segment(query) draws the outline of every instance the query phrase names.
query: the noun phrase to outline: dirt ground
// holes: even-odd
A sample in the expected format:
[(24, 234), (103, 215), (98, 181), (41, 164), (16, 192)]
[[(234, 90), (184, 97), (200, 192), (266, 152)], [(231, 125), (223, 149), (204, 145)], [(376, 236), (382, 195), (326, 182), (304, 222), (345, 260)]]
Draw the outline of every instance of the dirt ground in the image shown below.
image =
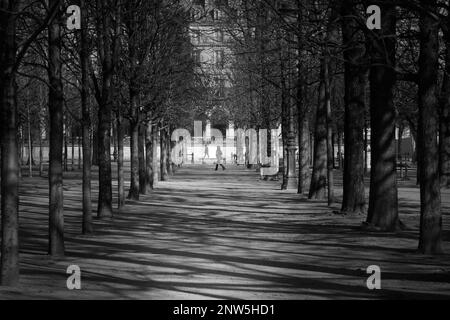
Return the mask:
[[(283, 299), (346, 299), (397, 298), (450, 299), (450, 190), (443, 190), (444, 220), (444, 247), (447, 254), (439, 257), (429, 257), (417, 254), (419, 219), (419, 191), (413, 181), (401, 182), (399, 191), (401, 219), (409, 229), (398, 233), (369, 233), (359, 228), (365, 217), (342, 217), (332, 213), (340, 207), (328, 208), (325, 203), (306, 201), (293, 192), (279, 191), (280, 182), (261, 181), (256, 172), (233, 167), (215, 173), (210, 167), (191, 167), (181, 168), (170, 181), (161, 183), (151, 195), (143, 196), (140, 202), (127, 202), (126, 208), (109, 220), (95, 220), (95, 236), (81, 236), (81, 189), (80, 172), (67, 172), (65, 180), (66, 259), (54, 260), (46, 256), (47, 242), (48, 186), (46, 178), (23, 178), (20, 206), (21, 240), (21, 285), (18, 289), (0, 288), (0, 299)], [(370, 264), (381, 267), (382, 290), (371, 291), (366, 288), (367, 268)], [(81, 269), (82, 290), (67, 290), (67, 268), (71, 265), (78, 265)], [(339, 178), (336, 187), (340, 189)]]

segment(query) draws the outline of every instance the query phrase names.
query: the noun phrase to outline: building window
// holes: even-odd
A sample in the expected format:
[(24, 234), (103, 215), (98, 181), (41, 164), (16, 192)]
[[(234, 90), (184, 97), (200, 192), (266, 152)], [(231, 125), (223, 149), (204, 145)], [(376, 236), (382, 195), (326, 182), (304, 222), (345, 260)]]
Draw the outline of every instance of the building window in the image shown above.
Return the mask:
[(211, 13), (212, 19), (217, 21), (222, 19), (224, 15), (223, 16), (223, 12), (219, 9), (215, 9), (211, 11)]
[(194, 60), (196, 64), (201, 64), (202, 62), (201, 56), (202, 52), (202, 50), (194, 50)]
[(225, 96), (225, 80), (221, 78), (217, 77), (215, 77), (214, 80), (214, 84), (216, 96), (218, 98), (224, 98)]
[(219, 92), (218, 93), (220, 98), (224, 98), (225, 96), (225, 80), (223, 79), (219, 79), (219, 83), (218, 88)]
[(224, 51), (222, 50), (216, 50), (214, 53), (214, 60), (216, 68), (221, 69), (225, 68), (224, 67)]
[(195, 31), (193, 33), (192, 39), (193, 37), (193, 43), (196, 44), (200, 44), (200, 33)]
[(193, 39), (194, 37), (194, 43), (197, 44), (202, 44), (207, 42), (207, 41), (203, 32), (199, 30), (197, 31), (195, 31), (194, 34)]
[(215, 33), (215, 38), (217, 42), (222, 43), (224, 42), (224, 32), (221, 30), (216, 30)]

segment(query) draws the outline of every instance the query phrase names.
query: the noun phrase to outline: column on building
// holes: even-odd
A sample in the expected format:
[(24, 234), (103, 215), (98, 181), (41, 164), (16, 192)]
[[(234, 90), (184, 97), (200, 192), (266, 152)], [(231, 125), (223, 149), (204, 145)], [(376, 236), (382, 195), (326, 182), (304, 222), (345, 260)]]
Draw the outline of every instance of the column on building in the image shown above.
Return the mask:
[(234, 123), (230, 122), (227, 130), (226, 131), (226, 137), (225, 142), (226, 144), (225, 151), (227, 162), (232, 163), (234, 162), (234, 155), (236, 154), (235, 135)]

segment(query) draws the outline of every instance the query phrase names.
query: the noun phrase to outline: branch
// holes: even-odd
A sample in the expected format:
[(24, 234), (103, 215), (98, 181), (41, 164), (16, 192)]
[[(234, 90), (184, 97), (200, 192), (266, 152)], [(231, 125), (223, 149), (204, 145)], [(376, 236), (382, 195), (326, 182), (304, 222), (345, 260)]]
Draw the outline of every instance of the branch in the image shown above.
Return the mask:
[(47, 16), (44, 20), (42, 24), (38, 27), (32, 35), (20, 45), (21, 49), (17, 53), (15, 65), (13, 67), (13, 72), (17, 72), (18, 68), (28, 49), (34, 41), (44, 29), (46, 29), (50, 23), (51, 22), (52, 22), (56, 15), (59, 10), (59, 8), (61, 0), (58, 0), (50, 10)]

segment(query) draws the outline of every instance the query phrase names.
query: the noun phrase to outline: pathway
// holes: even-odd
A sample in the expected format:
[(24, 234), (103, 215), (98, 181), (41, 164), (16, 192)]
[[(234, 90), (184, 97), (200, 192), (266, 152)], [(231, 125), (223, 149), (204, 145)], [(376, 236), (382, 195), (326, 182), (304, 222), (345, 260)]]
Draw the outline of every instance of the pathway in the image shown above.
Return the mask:
[[(402, 218), (412, 230), (396, 234), (369, 234), (358, 229), (365, 217), (342, 217), (333, 215), (324, 203), (303, 201), (295, 193), (279, 191), (279, 182), (260, 181), (255, 172), (237, 168), (215, 172), (207, 167), (188, 167), (180, 170), (169, 182), (161, 183), (153, 194), (143, 197), (139, 203), (128, 202), (126, 209), (111, 220), (95, 221), (96, 234), (92, 236), (80, 236), (81, 186), (78, 173), (68, 173), (65, 181), (66, 239), (67, 259), (53, 260), (46, 256), (47, 214), (47, 180), (39, 178), (25, 178), (21, 190), (22, 281), (19, 289), (0, 288), (0, 298), (140, 299), (292, 299), (401, 298), (450, 298), (450, 256), (424, 257), (415, 253), (418, 236), (418, 189), (412, 188), (401, 188)], [(82, 272), (82, 291), (70, 291), (66, 289), (66, 268), (71, 264), (80, 265)], [(366, 267), (377, 264), (382, 270), (382, 291), (369, 291), (366, 286)], [(450, 195), (447, 190), (443, 196), (447, 215), (450, 207)], [(450, 253), (449, 232), (444, 233), (446, 251)], [(445, 229), (449, 230), (450, 219), (445, 216)]]

